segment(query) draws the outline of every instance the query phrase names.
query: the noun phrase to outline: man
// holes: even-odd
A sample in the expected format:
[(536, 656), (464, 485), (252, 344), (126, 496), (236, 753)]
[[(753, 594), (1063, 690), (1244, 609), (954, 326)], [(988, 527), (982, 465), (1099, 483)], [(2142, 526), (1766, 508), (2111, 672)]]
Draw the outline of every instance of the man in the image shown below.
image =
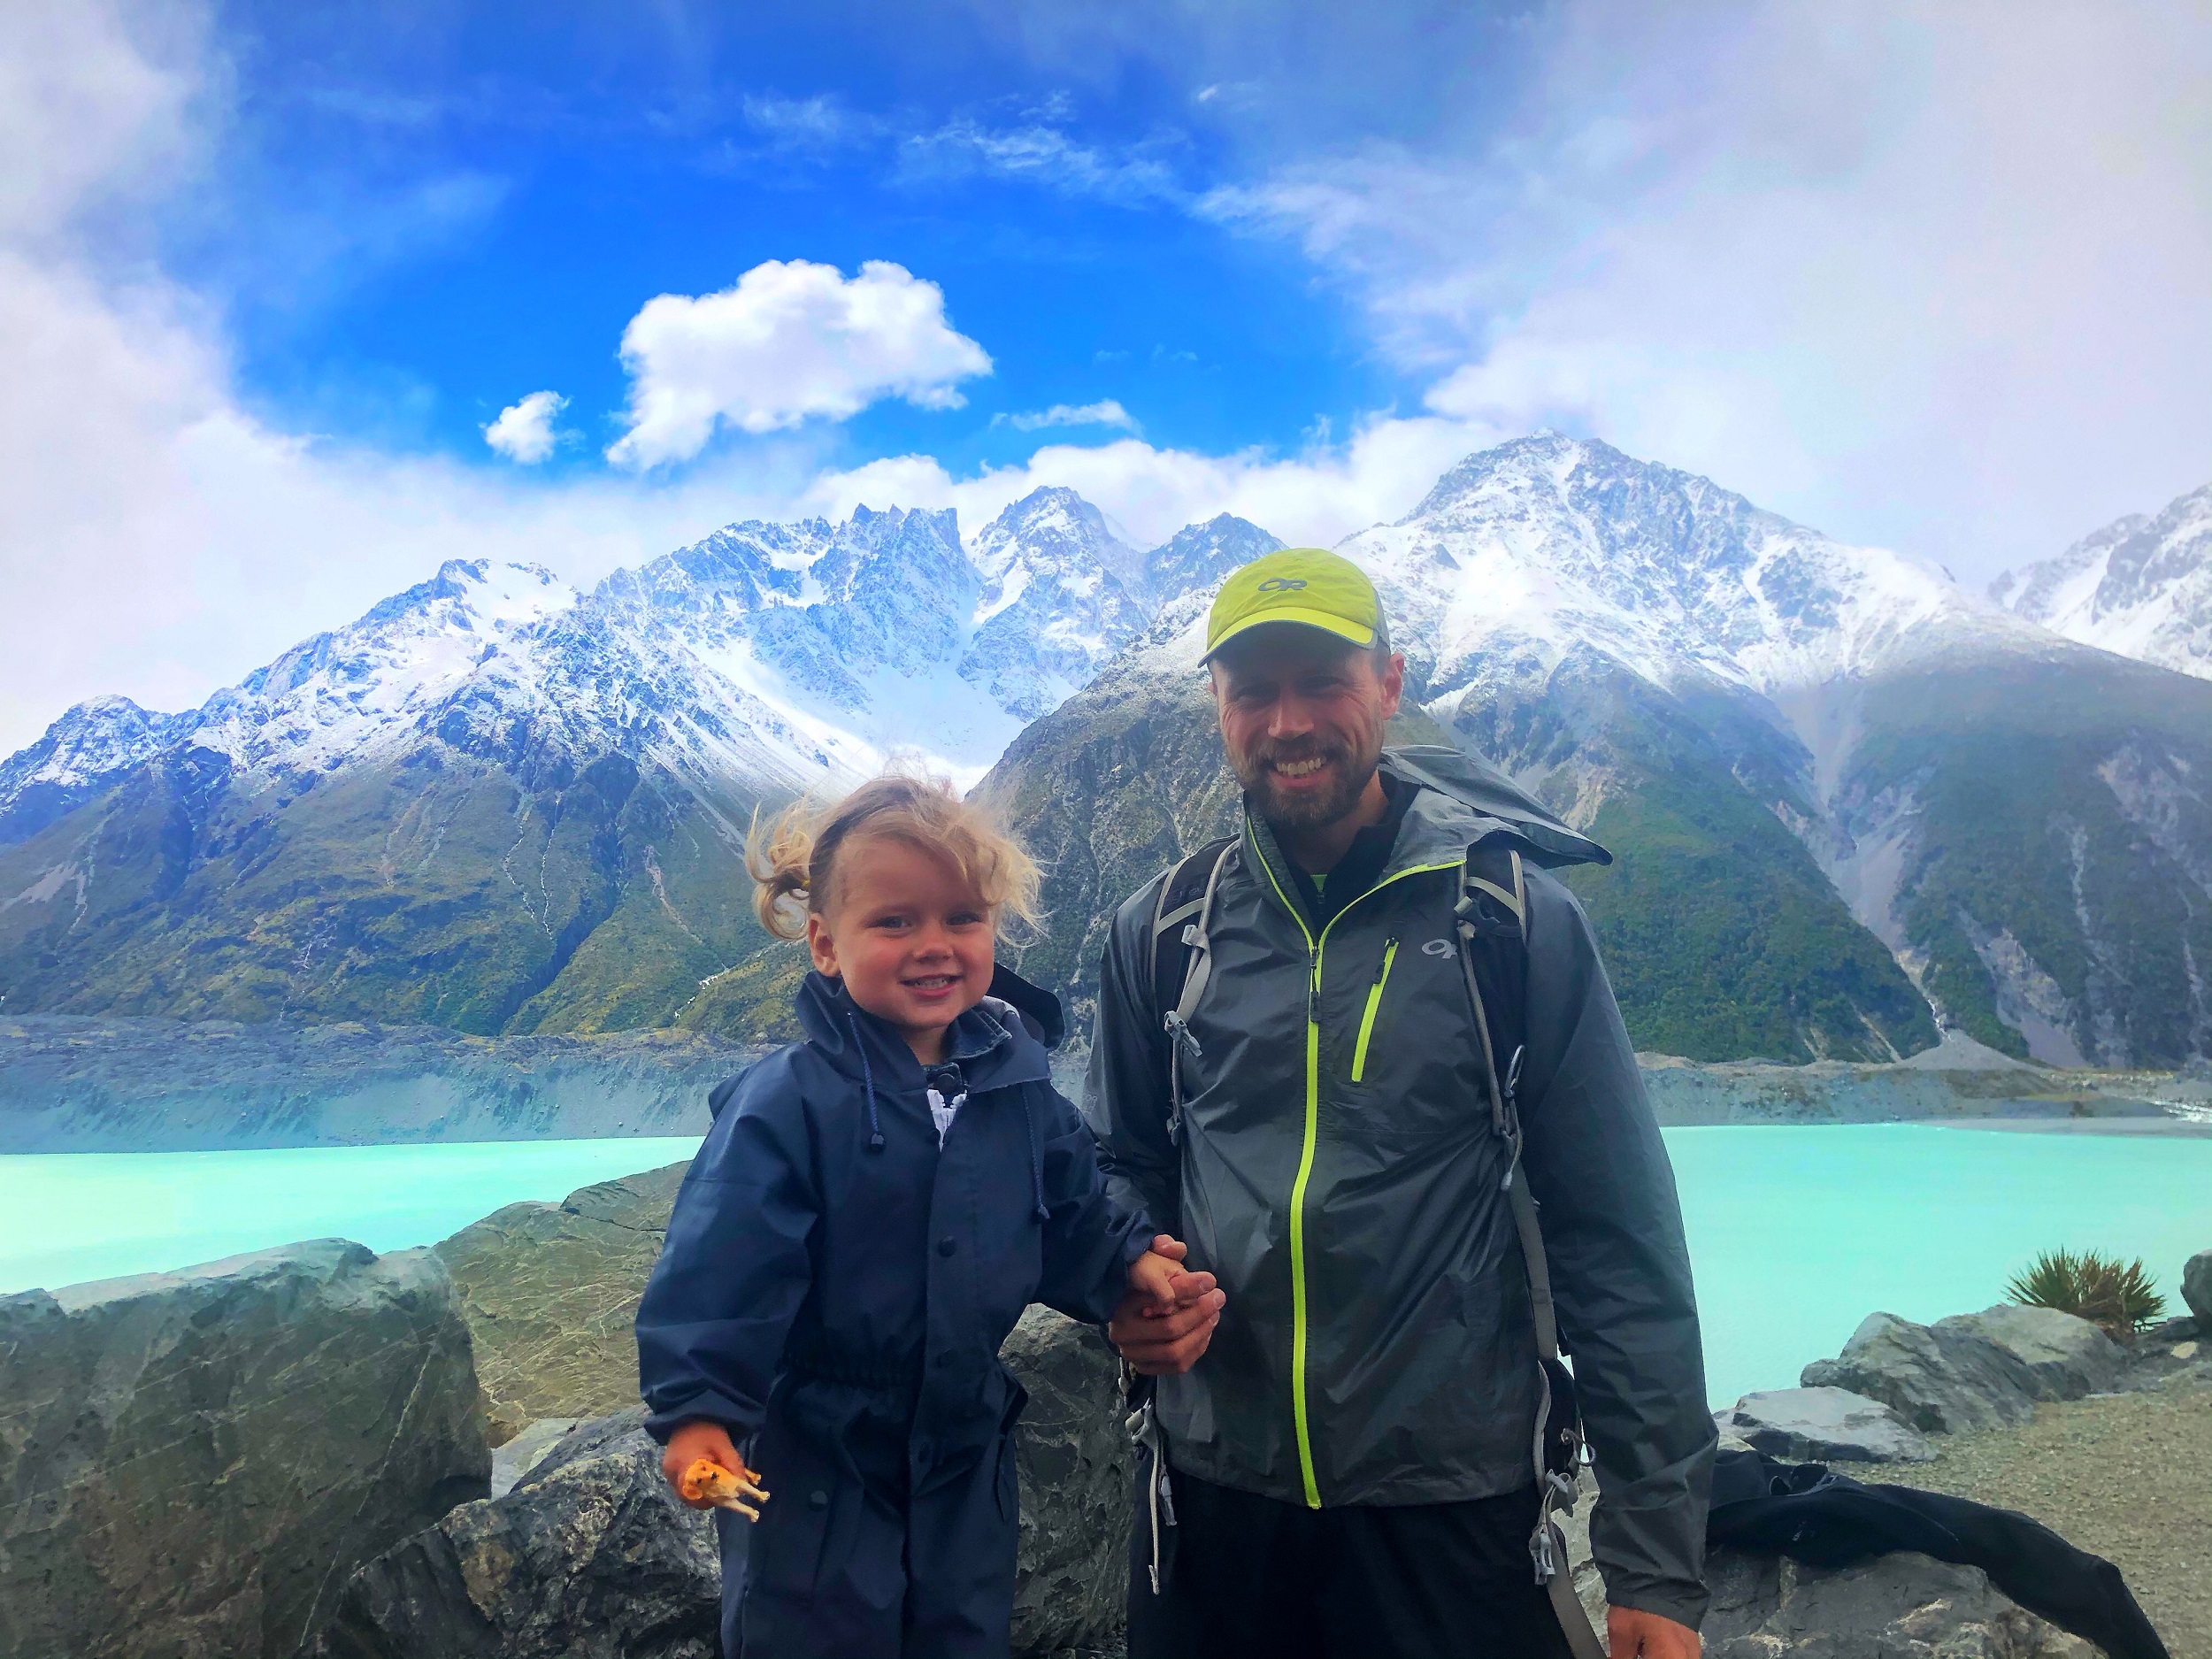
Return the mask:
[[(1526, 949), (1517, 1078), (1479, 1017), (1471, 928), (1455, 923), (1475, 859), (1606, 857), (1506, 782), (1440, 750), (1383, 750), (1403, 680), (1372, 584), (1348, 561), (1317, 549), (1285, 549), (1233, 572), (1210, 611), (1205, 660), (1246, 814), (1194, 919), (1158, 921), (1164, 875), (1122, 906), (1106, 943), (1087, 1110), (1112, 1175), (1227, 1293), (1167, 1318), (1124, 1302), (1110, 1333), (1134, 1371), (1155, 1378), (1166, 1490), (1141, 1479), (1131, 1587), (1131, 1656), (1566, 1655), (1569, 1638), (1534, 1569), (1541, 1305), (1531, 1269), (1546, 1257), (1559, 1346), (1570, 1351), (1601, 1496), (1591, 1526), (1615, 1659), (1694, 1659), (1704, 1603), (1701, 1546), (1713, 1445), (1691, 1279), (1671, 1174), (1588, 923), (1567, 889), (1532, 862), (1509, 860)], [(1211, 958), (1194, 1002), (1180, 961), (1161, 985), (1159, 936), (1189, 925), (1180, 941)], [(1523, 1250), (1510, 1183), (1522, 1179), (1541, 1210), (1525, 1217), (1542, 1249)], [(1473, 784), (1455, 792), (1439, 774), (1455, 764)]]

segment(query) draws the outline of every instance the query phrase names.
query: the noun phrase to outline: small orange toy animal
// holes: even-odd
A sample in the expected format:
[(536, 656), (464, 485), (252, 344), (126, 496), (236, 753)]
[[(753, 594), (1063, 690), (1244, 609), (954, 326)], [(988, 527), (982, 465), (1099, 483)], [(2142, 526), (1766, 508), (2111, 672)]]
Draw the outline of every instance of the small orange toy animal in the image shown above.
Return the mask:
[(681, 1494), (687, 1502), (704, 1500), (718, 1507), (735, 1510), (757, 1524), (760, 1512), (755, 1504), (766, 1502), (770, 1494), (757, 1484), (757, 1477), (748, 1470), (733, 1473), (708, 1458), (696, 1459), (685, 1471), (679, 1485)]

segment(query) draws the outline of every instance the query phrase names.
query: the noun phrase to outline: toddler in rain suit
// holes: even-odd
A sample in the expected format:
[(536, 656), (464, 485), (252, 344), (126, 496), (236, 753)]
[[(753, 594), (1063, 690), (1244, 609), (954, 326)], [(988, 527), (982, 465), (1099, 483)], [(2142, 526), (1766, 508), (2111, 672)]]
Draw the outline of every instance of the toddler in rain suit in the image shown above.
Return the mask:
[(1183, 1272), (1180, 1247), (1108, 1199), (1087, 1126), (1052, 1084), (1032, 1018), (1042, 1012), (1057, 1037), (1057, 1005), (994, 964), (996, 928), (1032, 908), (1037, 877), (1027, 857), (941, 783), (895, 776), (873, 780), (825, 813), (795, 807), (747, 850), (764, 923), (787, 937), (803, 930), (814, 965), (796, 996), (805, 1036), (715, 1091), (715, 1123), (686, 1178), (637, 1318), (642, 1391), (672, 1481), (702, 1456), (768, 1489), (757, 1527), (723, 1509), (724, 1642), (731, 1655), (1005, 1655), (1018, 1540), (1013, 1428), (1026, 1396), (996, 1356), (1002, 1341), (1031, 1301), (1096, 1325), (1134, 1289), (1157, 1311), (1217, 1295), (1210, 1275)]

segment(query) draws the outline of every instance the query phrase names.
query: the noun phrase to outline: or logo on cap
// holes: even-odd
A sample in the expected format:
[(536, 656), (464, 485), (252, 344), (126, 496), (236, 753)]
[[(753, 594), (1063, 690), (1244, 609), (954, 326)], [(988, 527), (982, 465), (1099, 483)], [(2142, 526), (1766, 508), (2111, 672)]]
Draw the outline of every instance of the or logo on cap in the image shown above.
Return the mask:
[(1230, 574), (1214, 597), (1207, 622), (1207, 657), (1245, 630), (1273, 623), (1318, 630), (1357, 647), (1370, 647), (1381, 634), (1380, 609), (1372, 582), (1354, 563), (1323, 549), (1281, 549), (1242, 565)]

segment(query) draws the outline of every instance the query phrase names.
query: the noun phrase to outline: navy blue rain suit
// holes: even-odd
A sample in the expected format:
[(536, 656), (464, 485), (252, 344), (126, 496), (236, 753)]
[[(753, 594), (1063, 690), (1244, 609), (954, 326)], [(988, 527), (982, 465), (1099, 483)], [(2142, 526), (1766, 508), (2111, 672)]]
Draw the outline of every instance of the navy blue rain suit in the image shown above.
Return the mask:
[(717, 1092), (717, 1120), (686, 1178), (636, 1321), (649, 1430), (662, 1440), (693, 1418), (724, 1424), (772, 1495), (757, 1527), (723, 1512), (725, 1647), (733, 1655), (956, 1656), (1007, 1655), (1017, 1539), (1017, 1485), (1011, 1432), (1027, 1396), (996, 1356), (1002, 1341), (1033, 1300), (1092, 1324), (1109, 1318), (1152, 1233), (1148, 1221), (1109, 1200), (1086, 1123), (1049, 1083), (1045, 1050), (1009, 1006), (990, 1001), (961, 1015), (948, 1033), (947, 1056), (968, 1092), (940, 1148), (922, 1067), (895, 1029), (856, 1007), (840, 983), (810, 972), (796, 999), (807, 1040), (773, 1054)]

